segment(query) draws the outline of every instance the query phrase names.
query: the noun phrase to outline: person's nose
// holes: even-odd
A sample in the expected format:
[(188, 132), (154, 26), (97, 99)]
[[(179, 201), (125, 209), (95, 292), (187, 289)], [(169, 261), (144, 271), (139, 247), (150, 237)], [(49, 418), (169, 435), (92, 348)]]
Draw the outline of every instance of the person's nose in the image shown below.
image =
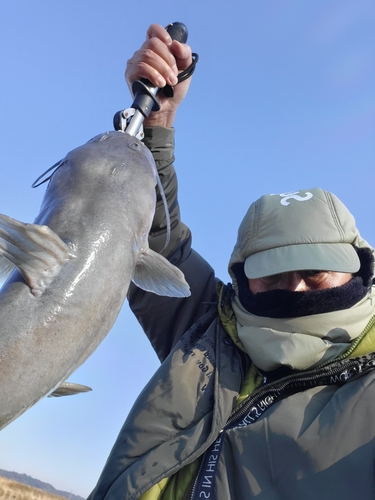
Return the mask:
[(286, 289), (292, 291), (308, 291), (308, 287), (302, 275), (297, 271), (293, 271), (291, 272), (285, 273), (285, 276), (283, 277), (284, 283), (283, 283), (281, 288)]

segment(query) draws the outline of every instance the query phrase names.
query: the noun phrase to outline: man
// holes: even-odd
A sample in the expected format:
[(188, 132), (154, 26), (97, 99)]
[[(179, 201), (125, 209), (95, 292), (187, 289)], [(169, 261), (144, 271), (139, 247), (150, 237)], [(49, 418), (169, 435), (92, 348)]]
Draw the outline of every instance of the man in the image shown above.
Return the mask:
[[(130, 304), (162, 362), (160, 368), (140, 395), (124, 424), (97, 485), (90, 498), (111, 500), (248, 499), (369, 499), (375, 496), (375, 423), (373, 405), (375, 394), (375, 330), (373, 274), (374, 250), (359, 234), (353, 216), (334, 195), (318, 188), (266, 196), (252, 204), (239, 229), (238, 236), (229, 264), (233, 285), (224, 285), (216, 279), (212, 269), (191, 247), (191, 231), (180, 221), (173, 161), (173, 118), (188, 89), (189, 80), (177, 85), (177, 74), (191, 65), (191, 48), (172, 41), (162, 26), (152, 25), (148, 31), (148, 39), (128, 62), (126, 77), (129, 83), (140, 77), (149, 78), (155, 86), (176, 85), (174, 99), (161, 98), (161, 112), (150, 115), (145, 124), (145, 143), (153, 152), (168, 199), (172, 224), (171, 242), (163, 254), (184, 272), (193, 294), (187, 299), (174, 299), (153, 295), (133, 286), (129, 294)], [(166, 231), (163, 210), (158, 208), (150, 235), (150, 246), (156, 251), (163, 247)]]

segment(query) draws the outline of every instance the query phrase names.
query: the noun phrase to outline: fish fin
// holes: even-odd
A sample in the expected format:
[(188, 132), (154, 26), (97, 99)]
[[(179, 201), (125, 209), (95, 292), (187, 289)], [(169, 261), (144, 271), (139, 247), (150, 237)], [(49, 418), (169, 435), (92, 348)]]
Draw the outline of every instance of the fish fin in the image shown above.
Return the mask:
[(0, 288), (3, 284), (8, 278), (15, 268), (15, 265), (10, 262), (7, 258), (0, 255)]
[(70, 248), (56, 233), (46, 226), (42, 226), (34, 224), (26, 224), (4, 215), (0, 214), (0, 256), (4, 257), (17, 268), (35, 296), (40, 296), (54, 278), (60, 271), (65, 262), (73, 256)]
[(79, 384), (66, 381), (62, 383), (57, 387), (57, 388), (48, 395), (48, 397), (57, 397), (68, 396), (92, 391), (93, 390), (89, 387), (81, 384)]
[(142, 253), (135, 268), (132, 280), (136, 285), (146, 291), (165, 296), (174, 297), (186, 297), (190, 296), (190, 290), (189, 286), (185, 280), (183, 273), (159, 254), (148, 248), (146, 252)]

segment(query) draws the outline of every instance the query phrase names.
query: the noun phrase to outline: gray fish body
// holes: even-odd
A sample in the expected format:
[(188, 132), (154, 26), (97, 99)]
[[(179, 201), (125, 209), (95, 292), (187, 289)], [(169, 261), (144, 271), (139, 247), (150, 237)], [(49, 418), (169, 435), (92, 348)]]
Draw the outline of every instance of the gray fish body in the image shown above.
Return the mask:
[[(141, 270), (139, 286), (148, 289), (147, 281), (143, 287), (144, 263), (155, 272), (155, 292), (163, 295), (182, 296), (190, 295), (182, 273), (148, 248), (148, 235), (155, 208), (155, 166), (150, 152), (140, 141), (121, 132), (108, 132), (69, 153), (51, 179), (35, 224), (47, 226), (67, 244), (68, 252), (61, 267), (33, 290), (16, 269), (0, 291), (0, 429), (64, 381), (96, 348), (112, 327), (125, 299), (131, 279), (137, 282), (137, 269)], [(163, 281), (164, 270), (168, 276), (166, 285)], [(169, 277), (175, 281), (169, 290)]]

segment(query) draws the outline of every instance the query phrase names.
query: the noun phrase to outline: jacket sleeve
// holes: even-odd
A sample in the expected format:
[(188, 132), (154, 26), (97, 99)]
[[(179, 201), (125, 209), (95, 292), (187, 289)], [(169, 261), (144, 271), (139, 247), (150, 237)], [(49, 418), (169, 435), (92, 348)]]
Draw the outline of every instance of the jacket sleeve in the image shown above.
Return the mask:
[[(132, 283), (128, 293), (129, 304), (146, 334), (161, 361), (165, 359), (175, 344), (188, 329), (211, 308), (216, 306), (216, 280), (211, 266), (196, 252), (191, 247), (192, 236), (189, 228), (181, 222), (179, 206), (177, 196), (177, 179), (173, 165), (174, 157), (174, 130), (162, 127), (145, 128), (145, 137), (144, 142), (153, 154), (167, 199), (171, 222), (171, 236), (169, 245), (162, 253), (170, 262), (178, 267), (183, 272), (191, 290), (191, 296), (187, 298), (177, 298), (163, 297), (140, 289)], [(159, 253), (163, 247), (167, 236), (166, 219), (164, 205), (158, 192), (156, 210), (149, 238), (150, 248)]]

